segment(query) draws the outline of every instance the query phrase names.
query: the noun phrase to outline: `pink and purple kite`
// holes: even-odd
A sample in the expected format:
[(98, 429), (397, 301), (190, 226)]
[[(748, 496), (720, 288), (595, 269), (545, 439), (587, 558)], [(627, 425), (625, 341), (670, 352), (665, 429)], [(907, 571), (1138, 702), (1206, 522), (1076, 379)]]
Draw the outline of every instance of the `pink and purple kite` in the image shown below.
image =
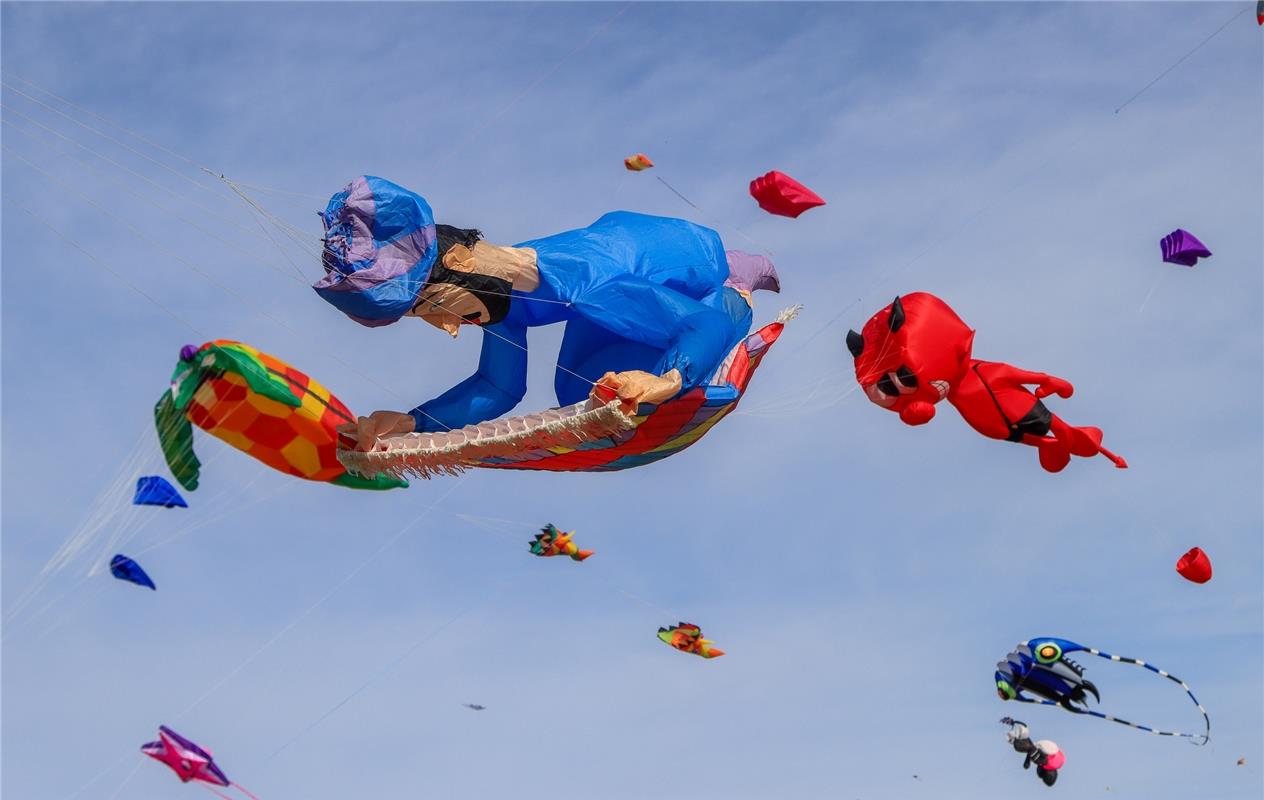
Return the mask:
[[(229, 780), (224, 772), (216, 765), (211, 752), (163, 725), (159, 729), (159, 740), (145, 744), (140, 748), (144, 754), (167, 765), (185, 784), (192, 781), (223, 787), (234, 787), (253, 800), (257, 800), (254, 795), (239, 785)], [(210, 788), (214, 794), (225, 798), (229, 796)]]

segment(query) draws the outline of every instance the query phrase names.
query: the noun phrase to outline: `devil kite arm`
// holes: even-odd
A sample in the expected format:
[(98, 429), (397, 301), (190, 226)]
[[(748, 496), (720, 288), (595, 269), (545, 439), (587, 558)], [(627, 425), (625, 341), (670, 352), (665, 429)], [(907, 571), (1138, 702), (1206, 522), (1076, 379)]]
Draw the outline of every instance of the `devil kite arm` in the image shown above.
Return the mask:
[(1034, 385), (1038, 387), (1035, 393), (1039, 399), (1054, 394), (1065, 399), (1071, 397), (1073, 393), (1073, 387), (1071, 383), (1063, 379), (1048, 374), (1023, 370), (1012, 365), (998, 362), (990, 362), (987, 378), (989, 382), (1009, 383), (1015, 386)]

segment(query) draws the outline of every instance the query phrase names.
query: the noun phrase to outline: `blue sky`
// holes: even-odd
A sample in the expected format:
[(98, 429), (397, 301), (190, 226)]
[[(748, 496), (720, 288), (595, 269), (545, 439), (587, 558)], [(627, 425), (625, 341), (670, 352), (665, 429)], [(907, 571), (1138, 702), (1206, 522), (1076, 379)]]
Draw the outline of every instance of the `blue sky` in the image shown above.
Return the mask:
[[(1249, 11), (1121, 112), (1113, 110), (1244, 5), (1236, 4), (3, 4), (3, 792), (17, 798), (177, 798), (196, 792), (135, 751), (163, 722), (212, 747), (225, 771), (265, 800), (359, 796), (685, 798), (972, 798), (1047, 792), (1005, 745), (998, 717), (1015, 713), (1068, 753), (1056, 792), (1064, 796), (1257, 798), (1264, 786), (1262, 655), (1262, 164), (1261, 35)], [(357, 411), (412, 407), (469, 374), (479, 345), (472, 331), (453, 341), (420, 323), (364, 330), (315, 297), (316, 263), (291, 264), (256, 234), (244, 204), (195, 165), (298, 195), (249, 190), (268, 209), (315, 236), (323, 200), (358, 174), (380, 174), (425, 194), (442, 222), (475, 226), (504, 244), (584, 225), (616, 207), (715, 224), (729, 247), (773, 251), (783, 294), (757, 296), (757, 324), (794, 302), (806, 306), (764, 363), (740, 409), (695, 447), (646, 469), (608, 475), (467, 473), (380, 495), (292, 481), (203, 435), (204, 478), (188, 509), (134, 516), (112, 483), (138, 469), (161, 471), (149, 415), (184, 342), (242, 339), (315, 375)], [(842, 337), (899, 292), (940, 294), (977, 330), (975, 355), (1069, 378), (1076, 396), (1049, 406), (1072, 423), (1098, 425), (1131, 469), (1079, 458), (1059, 476), (1042, 472), (1031, 449), (980, 439), (946, 406), (929, 426), (909, 429), (857, 393)], [(1204, 749), (1052, 710), (1001, 704), (991, 689), (992, 665), (1020, 639), (1054, 634), (1150, 661), (1188, 680), (1213, 716), (1212, 743)], [(1199, 716), (1175, 687), (1140, 670), (1091, 660), (1106, 711), (1162, 727), (1195, 728)], [(745, 192), (748, 180), (774, 167), (802, 179), (830, 202), (795, 221), (763, 214)], [(156, 595), (86, 573), (107, 537), (144, 525), (129, 543), (160, 586)], [(598, 554), (582, 565), (531, 560), (525, 542), (547, 520), (571, 530)], [(697, 622), (729, 655), (708, 663), (663, 648), (653, 632), (679, 619)], [(113, 513), (82, 558), (30, 592), (41, 566), (99, 508)], [(527, 411), (549, 406), (558, 330), (534, 330)], [(1159, 263), (1158, 239), (1177, 226), (1196, 232), (1216, 255), (1191, 271)], [(1193, 544), (1212, 555), (1216, 578), (1201, 587), (1179, 579), (1172, 565)], [(187, 162), (47, 97), (22, 78), (143, 135)], [(181, 177), (31, 101), (33, 96), (167, 164)], [(623, 156), (649, 152), (655, 171), (627, 174)], [(703, 210), (689, 208), (655, 179), (661, 175)]]

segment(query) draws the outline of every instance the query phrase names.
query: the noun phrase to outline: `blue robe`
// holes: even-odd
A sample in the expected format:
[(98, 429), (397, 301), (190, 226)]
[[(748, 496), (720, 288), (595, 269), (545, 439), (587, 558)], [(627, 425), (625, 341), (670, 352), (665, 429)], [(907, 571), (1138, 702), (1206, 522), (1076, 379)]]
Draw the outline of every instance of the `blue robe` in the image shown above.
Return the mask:
[(533, 292), (514, 292), (506, 319), (485, 328), (478, 372), (437, 397), (411, 410), (418, 432), (454, 429), (503, 416), (519, 403), (526, 392), (527, 328), (563, 322), (566, 326), (554, 377), (558, 405), (570, 405), (587, 397), (595, 381), (608, 371), (642, 370), (659, 376), (675, 368), (682, 374), (682, 393), (706, 383), (729, 352), (749, 333), (752, 320), (750, 304), (733, 288), (724, 286), (730, 270), (721, 239), (715, 231), (684, 220), (619, 211), (606, 214), (590, 226), (514, 245), (535, 250), (541, 285)]

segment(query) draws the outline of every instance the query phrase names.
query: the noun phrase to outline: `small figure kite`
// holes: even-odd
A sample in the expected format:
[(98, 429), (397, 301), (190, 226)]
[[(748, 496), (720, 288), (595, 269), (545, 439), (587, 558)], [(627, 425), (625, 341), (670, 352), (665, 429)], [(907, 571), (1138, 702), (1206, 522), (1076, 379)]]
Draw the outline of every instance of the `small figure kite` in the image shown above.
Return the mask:
[(1024, 769), (1029, 769), (1032, 764), (1036, 764), (1038, 777), (1050, 788), (1057, 782), (1058, 771), (1066, 762), (1065, 754), (1060, 749), (1057, 744), (1049, 740), (1032, 741), (1028, 727), (1021, 721), (1006, 717), (1000, 723), (1010, 726), (1007, 736), (1007, 740), (1016, 752), (1025, 754)]
[(1176, 569), (1180, 575), (1193, 582), (1201, 584), (1209, 581), (1212, 576), (1212, 566), (1207, 554), (1198, 547), (1194, 547), (1182, 556), (1176, 564)]
[(1258, 0), (1257, 5), (1257, 23), (1262, 26), (1264, 26), (1264, 0)]
[[(1069, 464), (1072, 455), (1086, 457), (1102, 454), (1119, 468), (1127, 468), (1125, 460), (1102, 447), (1103, 432), (1097, 427), (1074, 427), (1049, 411), (1041, 399), (1055, 394), (1064, 399), (1073, 396), (1072, 383), (1051, 375), (1023, 370), (1009, 364), (972, 359), (973, 332), (941, 298), (920, 291), (896, 299), (871, 317), (860, 333), (849, 331), (845, 342), (854, 359), (856, 378), (871, 403), (897, 413), (906, 425), (924, 425), (936, 415), (935, 404), (946, 399), (977, 432), (989, 438), (1025, 444), (1038, 448), (1040, 465), (1049, 472), (1059, 472)], [(1025, 386), (1036, 386), (1034, 393)]]
[(702, 633), (699, 626), (681, 621), (675, 626), (668, 628), (660, 627), (657, 634), (659, 639), (680, 651), (697, 655), (703, 658), (710, 659), (724, 655), (724, 651), (711, 646), (713, 642), (702, 638)]
[(1212, 254), (1200, 240), (1192, 234), (1182, 229), (1177, 229), (1163, 238), (1161, 242), (1162, 257), (1164, 262), (1177, 264), (1192, 268), (1200, 258), (1209, 258)]
[(826, 201), (802, 184), (785, 174), (775, 170), (751, 181), (749, 189), (751, 195), (765, 211), (777, 215), (796, 218), (809, 209), (825, 205)]
[(643, 153), (638, 153), (625, 159), (624, 162), (626, 169), (630, 171), (642, 171), (655, 166), (648, 156)]
[(187, 508), (187, 503), (173, 486), (161, 476), (142, 476), (138, 480), (133, 500), (133, 505), (153, 505), (168, 508), (178, 507)]
[[(1114, 655), (1067, 640), (1049, 637), (1039, 637), (1020, 644), (999, 663), (994, 677), (998, 696), (1003, 700), (1016, 700), (1020, 702), (1058, 706), (1075, 714), (1085, 714), (1148, 732), (1155, 735), (1187, 738), (1197, 745), (1205, 745), (1209, 740), (1210, 724), (1209, 715), (1184, 681), (1142, 660)], [(1100, 695), (1096, 686), (1084, 678), (1084, 668), (1066, 657), (1071, 652), (1084, 652), (1107, 660), (1140, 666), (1180, 685), (1204, 717), (1205, 729), (1203, 734), (1163, 731), (1088, 709), (1087, 695), (1091, 694), (1100, 703)], [(1037, 697), (1025, 696), (1025, 691)]]
[(110, 562), (110, 573), (117, 579), (130, 582), (156, 591), (156, 585), (143, 569), (133, 559), (121, 554), (116, 554)]
[(550, 522), (529, 544), (531, 552), (538, 557), (550, 557), (562, 555), (568, 556), (575, 561), (583, 561), (592, 555), (594, 551), (588, 550), (580, 550), (571, 540), (573, 532), (562, 533)]
[(485, 710), (485, 706), (477, 704), (471, 704), (467, 703), (462, 705), (472, 710), (476, 711), (480, 711)]

